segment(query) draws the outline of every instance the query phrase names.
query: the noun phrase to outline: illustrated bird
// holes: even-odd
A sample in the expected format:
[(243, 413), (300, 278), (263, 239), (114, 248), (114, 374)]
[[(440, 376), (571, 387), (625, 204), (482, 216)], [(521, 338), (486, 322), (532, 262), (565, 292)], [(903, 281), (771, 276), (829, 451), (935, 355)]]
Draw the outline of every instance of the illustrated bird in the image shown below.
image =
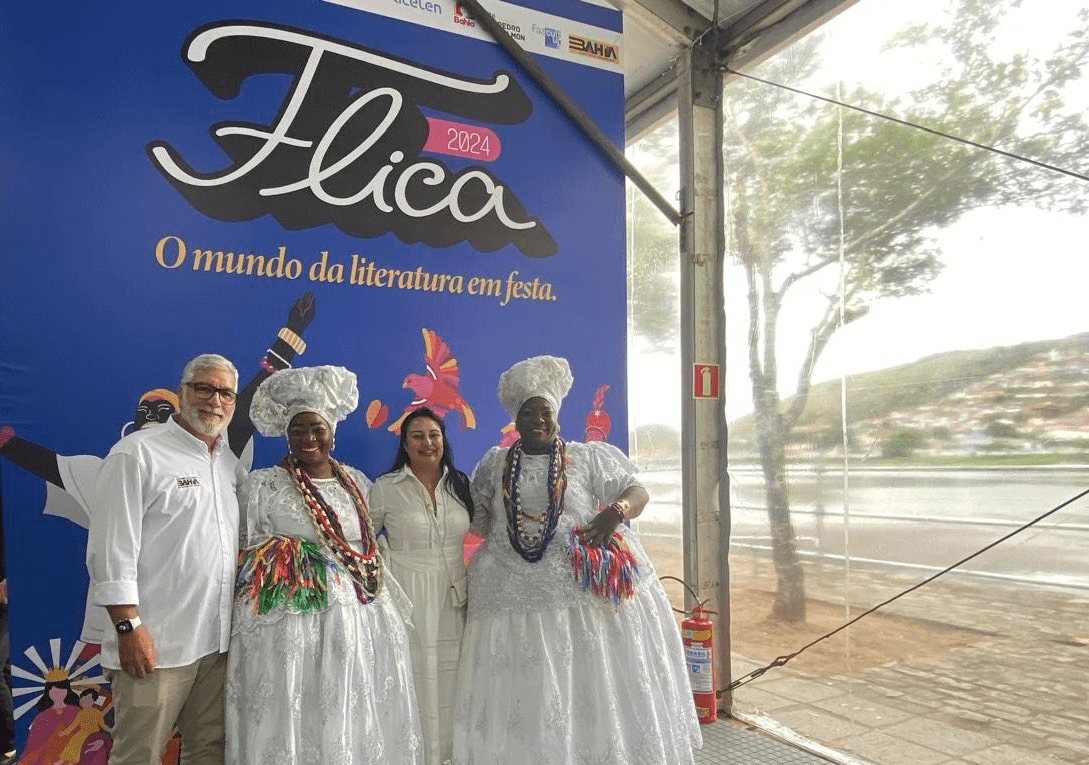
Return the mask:
[(426, 374), (409, 373), (405, 378), (402, 387), (412, 390), (415, 397), (405, 408), (401, 416), (389, 426), (388, 431), (399, 433), (401, 425), (408, 414), (426, 405), (442, 418), (449, 410), (461, 414), (461, 430), (472, 429), (476, 426), (475, 414), (459, 393), (459, 376), (458, 363), (449, 347), (436, 332), (427, 328), (422, 328)]
[(501, 437), (498, 446), (505, 448), (512, 446), (520, 437), (514, 422), (510, 422), (501, 429)]

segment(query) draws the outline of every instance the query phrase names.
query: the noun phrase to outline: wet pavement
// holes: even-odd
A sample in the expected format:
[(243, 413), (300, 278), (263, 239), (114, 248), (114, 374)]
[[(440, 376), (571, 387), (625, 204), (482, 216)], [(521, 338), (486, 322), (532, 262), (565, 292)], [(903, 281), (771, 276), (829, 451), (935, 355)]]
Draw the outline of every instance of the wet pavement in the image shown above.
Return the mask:
[[(882, 610), (900, 617), (971, 632), (969, 643), (928, 656), (880, 663), (848, 673), (819, 677), (796, 671), (789, 665), (771, 670), (735, 692), (734, 714), (804, 743), (810, 742), (836, 762), (887, 765), (1084, 765), (1089, 762), (1089, 592), (1082, 589), (1044, 588), (951, 574), (910, 594)], [(854, 569), (850, 574), (851, 598), (856, 614), (873, 604), (877, 593), (900, 591), (922, 578), (908, 574)], [(734, 653), (733, 677), (741, 677), (762, 664)], [(733, 762), (727, 759), (700, 759), (700, 763)], [(790, 762), (823, 762), (819, 757)], [(752, 763), (776, 761), (753, 758)]]

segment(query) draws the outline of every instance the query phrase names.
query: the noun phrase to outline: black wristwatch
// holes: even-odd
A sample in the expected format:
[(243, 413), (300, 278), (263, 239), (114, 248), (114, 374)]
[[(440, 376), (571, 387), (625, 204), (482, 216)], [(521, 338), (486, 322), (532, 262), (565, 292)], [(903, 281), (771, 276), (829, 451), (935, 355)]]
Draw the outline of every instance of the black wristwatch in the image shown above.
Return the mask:
[(136, 627), (140, 626), (142, 622), (139, 616), (134, 616), (134, 617), (116, 622), (114, 625), (116, 632), (120, 635), (128, 634), (135, 630)]

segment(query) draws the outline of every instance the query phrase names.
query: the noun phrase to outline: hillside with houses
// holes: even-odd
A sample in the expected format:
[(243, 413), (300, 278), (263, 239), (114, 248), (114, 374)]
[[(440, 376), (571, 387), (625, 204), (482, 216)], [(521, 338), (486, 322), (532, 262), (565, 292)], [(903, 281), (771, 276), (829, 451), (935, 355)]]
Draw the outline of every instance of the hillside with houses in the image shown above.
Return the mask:
[[(907, 365), (851, 377), (847, 381), (847, 428), (850, 452), (855, 456), (898, 460), (915, 458), (948, 459), (981, 457), (1002, 458), (1049, 455), (1067, 461), (1080, 461), (1081, 455), (1089, 455), (1089, 333), (1062, 339), (1021, 344), (1016, 346), (938, 354)], [(818, 453), (842, 453), (842, 428), (839, 379), (814, 386), (801, 421), (792, 433), (791, 450), (795, 459)], [(751, 416), (731, 423), (730, 444), (734, 460), (754, 453)]]

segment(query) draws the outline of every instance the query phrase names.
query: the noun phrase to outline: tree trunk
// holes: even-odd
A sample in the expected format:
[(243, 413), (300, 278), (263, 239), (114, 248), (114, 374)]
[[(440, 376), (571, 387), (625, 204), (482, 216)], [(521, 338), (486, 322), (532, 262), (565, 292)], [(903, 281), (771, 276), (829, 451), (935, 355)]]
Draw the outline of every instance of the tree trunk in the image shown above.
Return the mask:
[(790, 514), (789, 491), (786, 474), (785, 440), (777, 395), (766, 393), (764, 402), (755, 412), (758, 444), (765, 486), (766, 500), (774, 563), (777, 579), (776, 596), (771, 617), (791, 623), (804, 623), (806, 618), (806, 600), (804, 574), (797, 553), (796, 538)]
[(771, 267), (761, 268), (758, 264), (771, 262), (770, 254), (762, 246), (769, 238), (748, 236), (750, 221), (746, 196), (739, 193), (736, 210), (739, 251), (750, 255), (745, 262), (750, 326), (748, 358), (753, 394), (755, 432), (764, 479), (770, 533), (777, 580), (776, 597), (771, 617), (793, 623), (805, 622), (806, 615), (804, 573), (798, 560), (795, 536), (790, 514), (785, 451), (786, 435), (794, 420), (787, 421), (780, 412), (781, 404), (777, 386), (776, 338), (781, 296), (771, 285)]

